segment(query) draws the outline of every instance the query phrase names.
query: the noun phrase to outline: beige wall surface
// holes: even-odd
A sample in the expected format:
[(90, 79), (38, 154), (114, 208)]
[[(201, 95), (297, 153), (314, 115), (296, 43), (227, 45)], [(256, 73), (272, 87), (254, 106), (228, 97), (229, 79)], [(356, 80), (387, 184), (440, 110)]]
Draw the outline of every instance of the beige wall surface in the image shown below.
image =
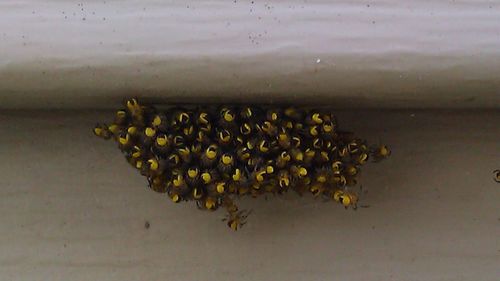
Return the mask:
[(324, 0), (302, 1), (229, 1), (99, 0), (77, 1), (43, 0), (5, 0), (0, 2), (0, 108), (110, 108), (125, 96), (136, 95), (166, 102), (192, 101), (217, 102), (221, 100), (241, 102), (242, 97), (247, 101), (265, 102), (289, 100), (301, 102), (334, 104), (338, 107), (481, 107), (500, 108), (500, 4), (495, 1), (470, 0), (458, 1), (334, 1)]
[[(500, 274), (500, 185), (492, 180), (492, 171), (499, 168), (500, 111), (372, 111), (338, 111), (340, 126), (354, 131), (373, 142), (384, 142), (391, 146), (393, 154), (390, 160), (363, 168), (361, 181), (367, 193), (362, 196), (362, 204), (371, 206), (357, 211), (347, 211), (335, 204), (289, 194), (282, 198), (244, 199), (241, 206), (254, 210), (248, 223), (241, 231), (233, 233), (221, 222), (222, 212), (209, 213), (197, 210), (193, 204), (173, 204), (164, 196), (147, 189), (145, 179), (129, 167), (114, 144), (93, 137), (90, 129), (96, 121), (105, 121), (111, 118), (112, 112), (95, 112), (3, 111), (0, 115), (0, 280), (246, 280), (465, 280), (497, 281)], [(144, 228), (146, 220), (151, 224), (149, 229)]]

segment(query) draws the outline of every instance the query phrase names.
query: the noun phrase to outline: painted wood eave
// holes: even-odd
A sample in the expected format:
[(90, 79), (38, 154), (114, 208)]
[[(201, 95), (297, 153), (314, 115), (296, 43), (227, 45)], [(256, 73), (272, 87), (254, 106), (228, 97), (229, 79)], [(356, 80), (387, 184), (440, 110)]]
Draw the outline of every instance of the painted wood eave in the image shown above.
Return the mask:
[(338, 107), (500, 107), (500, 4), (490, 1), (415, 1), (408, 3), (393, 0), (370, 2), (346, 1), (278, 1), (274, 3), (259, 1), (74, 1), (36, 0), (14, 1), (0, 2), (0, 108), (113, 108), (124, 96), (135, 95), (162, 102), (219, 102), (223, 101), (252, 102), (276, 102), (289, 101), (332, 104)]

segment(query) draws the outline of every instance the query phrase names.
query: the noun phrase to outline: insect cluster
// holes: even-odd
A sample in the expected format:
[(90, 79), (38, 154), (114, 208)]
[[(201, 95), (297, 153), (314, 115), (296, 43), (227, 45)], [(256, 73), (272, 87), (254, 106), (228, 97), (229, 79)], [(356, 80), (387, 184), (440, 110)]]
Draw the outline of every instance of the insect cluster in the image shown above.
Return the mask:
[(279, 194), (292, 190), (302, 195), (308, 191), (314, 196), (322, 196), (333, 200), (348, 208), (357, 206), (358, 195), (348, 189), (356, 185), (360, 167), (370, 159), (379, 161), (390, 156), (390, 150), (384, 145), (372, 148), (351, 133), (339, 131), (335, 117), (331, 112), (316, 110), (303, 110), (292, 107), (280, 108), (266, 108), (259, 106), (223, 106), (215, 108), (205, 107), (185, 108), (177, 107), (162, 111), (150, 106), (143, 106), (135, 99), (129, 99), (124, 109), (118, 110), (112, 125), (98, 124), (94, 129), (95, 135), (107, 139), (114, 139), (130, 164), (146, 177), (152, 190), (168, 194), (173, 202), (194, 200), (198, 208), (212, 211), (222, 207), (227, 210), (227, 225), (235, 231), (244, 224), (247, 212), (239, 210), (233, 201), (236, 197), (248, 195), (255, 197), (266, 193)]

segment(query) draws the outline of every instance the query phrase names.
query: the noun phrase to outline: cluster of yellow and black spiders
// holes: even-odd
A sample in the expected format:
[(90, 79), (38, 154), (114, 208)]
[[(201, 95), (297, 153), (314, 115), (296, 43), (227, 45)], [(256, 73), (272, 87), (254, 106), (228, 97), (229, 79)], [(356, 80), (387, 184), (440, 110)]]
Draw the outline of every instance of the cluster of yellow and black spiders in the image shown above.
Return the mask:
[(93, 129), (96, 135), (105, 139), (114, 139), (130, 164), (148, 179), (150, 188), (158, 192), (167, 193), (173, 202), (194, 200), (200, 209), (213, 210), (223, 206), (227, 211), (227, 225), (235, 231), (245, 223), (247, 212), (239, 210), (232, 200), (236, 197), (247, 195), (255, 197), (266, 193), (279, 194), (292, 190), (301, 195), (306, 192), (331, 199), (346, 207), (356, 208), (359, 196), (348, 188), (356, 185), (360, 167), (369, 160), (379, 161), (388, 157), (391, 151), (384, 145), (371, 148), (362, 140), (349, 133), (338, 130), (336, 118), (330, 111), (299, 109), (292, 107), (232, 106), (206, 107), (173, 107), (161, 112), (152, 106), (142, 106), (135, 98), (127, 101), (125, 108), (117, 111), (114, 122), (110, 125), (99, 124)]

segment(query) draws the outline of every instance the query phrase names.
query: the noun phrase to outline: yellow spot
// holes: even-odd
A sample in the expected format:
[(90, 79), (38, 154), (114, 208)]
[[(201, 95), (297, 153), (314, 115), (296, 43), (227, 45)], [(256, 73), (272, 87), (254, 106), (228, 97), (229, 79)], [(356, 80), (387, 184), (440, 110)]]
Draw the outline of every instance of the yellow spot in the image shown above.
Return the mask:
[(357, 174), (357, 170), (356, 167), (352, 166), (349, 166), (346, 170), (347, 174), (348, 174), (352, 176), (356, 175)]
[(145, 130), (145, 135), (149, 137), (153, 137), (156, 133), (156, 130), (150, 127), (147, 127)]
[(314, 126), (310, 128), (309, 132), (311, 136), (316, 136), (318, 135), (318, 131), (316, 126)]
[(216, 201), (215, 203), (214, 199), (210, 198), (207, 198), (205, 202), (205, 207), (208, 209), (214, 209), (216, 205)]
[(348, 149), (351, 154), (353, 154), (357, 152), (358, 150), (358, 145), (357, 143), (353, 141), (354, 142), (352, 142), (348, 144)]
[(310, 149), (311, 148), (306, 149), (305, 154), (305, 155), (310, 158), (314, 157), (316, 153), (315, 151)]
[(254, 143), (251, 141), (247, 141), (247, 145), (246, 143), (248, 149), (251, 150), (253, 150), (254, 146)]
[(381, 156), (385, 157), (389, 155), (390, 153), (390, 151), (388, 147), (384, 145), (382, 145), (379, 150), (380, 150), (379, 153)]
[(199, 131), (200, 130), (204, 132), (211, 132), (212, 126), (209, 124), (204, 124), (204, 125), (199, 127)]
[(250, 125), (249, 125), (246, 123), (242, 125), (241, 133), (245, 135), (249, 134), (250, 132), (251, 134), (251, 129)]
[(323, 151), (321, 151), (320, 155), (321, 153), (321, 156), (326, 160), (324, 161), (329, 161), (329, 156), (327, 152)]
[(198, 142), (203, 142), (206, 136), (204, 132), (203, 131), (199, 131), (196, 139)]
[(188, 172), (188, 176), (191, 178), (195, 178), (198, 174), (198, 170), (196, 169), (189, 169)]
[(119, 126), (115, 124), (110, 124), (112, 125), (108, 126), (108, 130), (114, 134), (118, 134), (117, 133), (119, 130)]
[(323, 127), (323, 131), (327, 133), (329, 133), (333, 131), (333, 126), (325, 124)]
[(271, 115), (271, 119), (272, 121), (276, 121), (278, 118), (278, 117), (277, 113), (273, 112)]
[(156, 115), (153, 120), (152, 125), (158, 127), (156, 126), (160, 126), (162, 122), (161, 117), (158, 115)]
[(153, 171), (157, 171), (159, 167), (159, 164), (157, 160), (155, 159), (149, 159), (148, 162), (151, 170)]
[(248, 193), (249, 189), (246, 187), (239, 187), (238, 189), (238, 193), (239, 195), (243, 195), (247, 193)]
[(350, 205), (352, 201), (351, 200), (350, 196), (346, 195), (341, 195), (340, 198), (342, 204), (346, 207)]
[(266, 172), (269, 174), (273, 173), (274, 172), (274, 168), (271, 166), (267, 166), (266, 168)]
[(229, 165), (233, 163), (233, 159), (232, 156), (225, 154), (222, 157), (222, 163), (226, 165)]
[(322, 175), (320, 175), (317, 177), (317, 181), (321, 183), (325, 183), (327, 179), (326, 176)]
[(136, 106), (138, 103), (137, 99), (135, 98), (131, 98), (127, 103), (131, 106)]
[(138, 104), (137, 100), (134, 98), (129, 100), (128, 100), (126, 104), (129, 109), (130, 111), (131, 109), (131, 111), (135, 109), (135, 108)]
[(210, 159), (215, 159), (217, 155), (216, 151), (212, 149), (208, 148), (205, 154), (206, 154), (207, 158)]
[(281, 156), (282, 159), (286, 161), (290, 161), (291, 159), (290, 155), (285, 151), (283, 152), (282, 152), (280, 156)]
[(156, 143), (160, 146), (166, 146), (167, 142), (167, 140), (168, 140), (166, 136), (159, 136), (158, 138), (157, 136)]
[(139, 158), (142, 154), (142, 153), (139, 147), (138, 146), (134, 146), (134, 152), (132, 153), (132, 157), (135, 158)]
[(203, 173), (202, 173), (201, 177), (204, 183), (207, 184), (211, 182), (212, 178), (210, 174), (211, 173), (205, 172)]
[(306, 168), (302, 167), (300, 167), (299, 170), (299, 175), (302, 177), (306, 176), (307, 174), (308, 173)]
[(182, 136), (177, 135), (177, 136), (174, 137), (173, 141), (176, 146), (182, 145), (184, 142), (184, 140)]
[(171, 200), (176, 203), (180, 201), (180, 199), (179, 195), (175, 194), (174, 193), (171, 197)]
[(254, 183), (252, 186), (253, 189), (258, 190), (261, 188), (261, 187), (259, 183)]
[(321, 190), (320, 186), (316, 185), (313, 185), (312, 187), (311, 185), (310, 192), (315, 196), (319, 195)]
[(177, 177), (172, 181), (174, 186), (176, 187), (180, 187), (183, 183), (183, 179), (181, 175), (177, 175)]
[(182, 112), (179, 116), (179, 121), (182, 123), (187, 123), (189, 120), (189, 116), (188, 114), (183, 112), (183, 114)]
[(180, 148), (178, 151), (180, 155), (186, 156), (190, 154), (190, 152), (189, 148)]
[(333, 197), (335, 201), (340, 202), (340, 200), (341, 196), (345, 193), (341, 190), (336, 190), (334, 193)]
[(195, 154), (200, 152), (202, 148), (201, 144), (193, 144), (191, 147), (191, 152), (195, 153)]
[(255, 177), (255, 179), (259, 182), (260, 182), (264, 181), (264, 177), (262, 176), (267, 172), (265, 171), (261, 171), (257, 173)]
[(348, 152), (348, 151), (347, 147), (343, 147), (339, 152), (339, 156), (343, 157), (347, 156)]
[(295, 146), (298, 147), (301, 145), (301, 141), (300, 138), (296, 137), (294, 137), (291, 139), (295, 142)]
[(103, 131), (103, 129), (99, 127), (95, 127), (94, 130), (94, 134), (98, 136), (101, 136)]
[(179, 156), (175, 154), (171, 154), (169, 157), (169, 160), (171, 164), (177, 165), (179, 162)]
[(126, 145), (129, 141), (129, 134), (126, 134), (125, 137), (121, 136), (118, 139), (120, 144), (122, 145)]
[(340, 161), (336, 161), (332, 163), (332, 170), (337, 171), (339, 171), (342, 165), (342, 162)]
[(229, 141), (231, 136), (230, 136), (229, 132), (228, 132), (225, 130), (221, 132), (219, 132), (219, 137), (223, 142), (227, 142)]
[(238, 225), (239, 225), (237, 221), (236, 220), (232, 220), (228, 222), (228, 226), (234, 231), (237, 231), (238, 229)]
[(248, 118), (252, 116), (252, 110), (250, 108), (246, 108), (246, 117), (248, 117)]
[(322, 124), (323, 122), (323, 120), (321, 118), (319, 113), (316, 113), (312, 115), (312, 119), (314, 123), (315, 122), (317, 124)]
[(208, 124), (208, 117), (207, 113), (203, 112), (201, 114), (200, 112), (199, 119), (200, 123), (204, 124)]
[(265, 121), (262, 126), (263, 129), (265, 129), (265, 131), (269, 131), (272, 126), (270, 122), (269, 121)]
[(233, 175), (232, 174), (232, 179), (235, 181), (239, 181), (241, 178), (241, 170), (239, 169), (235, 169), (235, 171)]
[(223, 182), (221, 182), (217, 184), (216, 187), (217, 192), (221, 194), (224, 193), (225, 189), (225, 183)]
[(186, 128), (185, 127), (183, 131), (186, 136), (188, 136), (192, 134), (194, 130), (194, 127), (192, 126), (190, 126)]
[(138, 161), (137, 161), (135, 166), (136, 166), (137, 169), (141, 169), (142, 167), (143, 162), (140, 160)]
[(366, 162), (368, 158), (368, 155), (365, 153), (364, 153), (360, 155), (358, 159), (358, 162), (361, 164), (367, 163)]
[(279, 142), (280, 141), (284, 141), (288, 140), (288, 136), (285, 134), (282, 133), (278, 135)]
[(137, 127), (133, 126), (129, 127), (127, 130), (128, 134), (133, 135), (135, 135), (137, 132)]
[(230, 111), (225, 111), (223, 115), (224, 120), (227, 122), (232, 122), (234, 119), (234, 115), (229, 112)]
[(290, 183), (290, 182), (289, 178), (285, 177), (282, 177), (280, 180), (280, 186), (283, 187), (288, 187)]
[(328, 141), (325, 142), (325, 146), (327, 149), (331, 149), (332, 147), (332, 142), (328, 140)]
[(200, 199), (202, 196), (202, 192), (200, 192), (198, 188), (194, 188), (193, 191), (193, 197), (196, 199)]
[(346, 179), (344, 175), (335, 175), (334, 177), (334, 181), (339, 184), (341, 185), (339, 186), (344, 186), (346, 183)]
[(299, 161), (303, 161), (304, 156), (302, 152), (299, 151), (295, 156), (295, 160)]

